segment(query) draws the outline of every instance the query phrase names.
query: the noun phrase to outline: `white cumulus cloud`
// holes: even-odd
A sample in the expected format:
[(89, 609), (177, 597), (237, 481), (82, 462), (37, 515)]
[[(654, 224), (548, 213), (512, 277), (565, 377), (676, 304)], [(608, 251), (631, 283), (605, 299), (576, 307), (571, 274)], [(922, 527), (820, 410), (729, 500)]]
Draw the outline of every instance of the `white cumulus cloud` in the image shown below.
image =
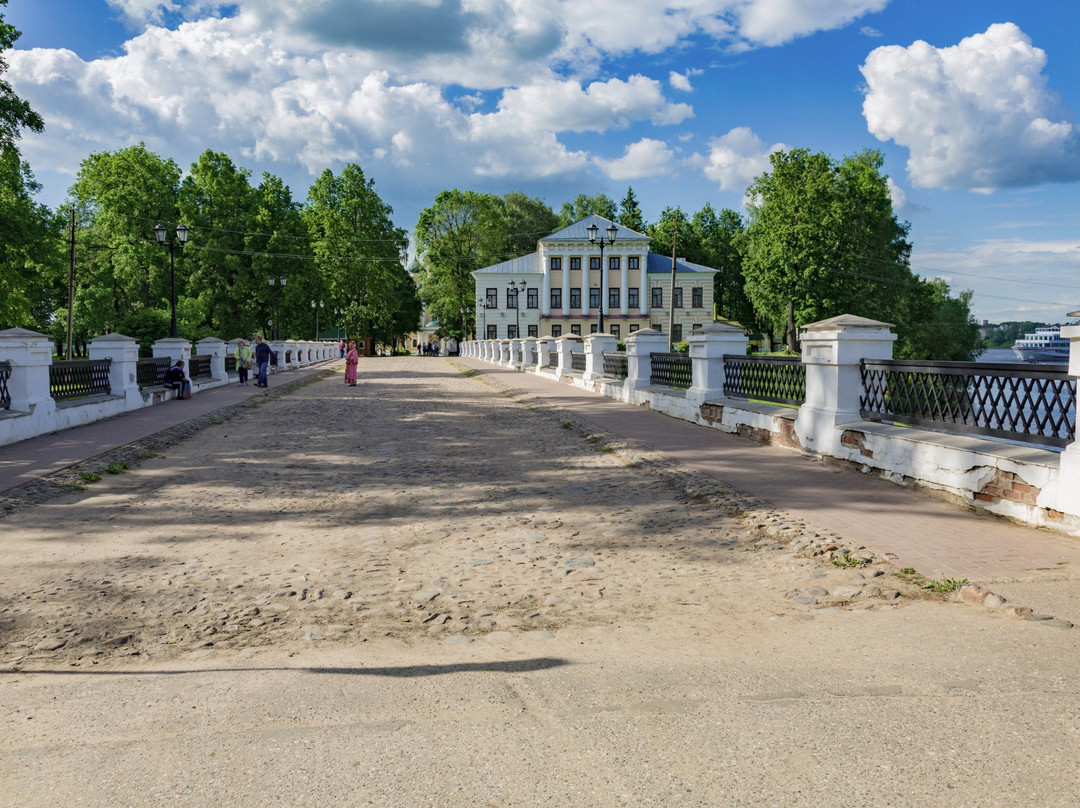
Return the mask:
[(984, 33), (965, 38), (957, 45), (938, 49), (920, 40), (908, 47), (888, 46), (873, 50), (861, 68), (866, 84), (863, 112), (870, 132), (883, 141), (892, 140), (910, 150), (907, 170), (915, 186), (989, 191), (998, 188), (1028, 186), (1051, 181), (1080, 180), (1080, 152), (1077, 128), (1042, 74), (1047, 57), (1015, 23), (994, 24)]
[(697, 160), (707, 178), (719, 183), (721, 190), (744, 190), (754, 178), (769, 170), (770, 166), (769, 158), (771, 154), (787, 147), (782, 143), (776, 143), (769, 147), (748, 127), (736, 127), (723, 136), (711, 139), (709, 154), (703, 157), (699, 156)]
[(662, 141), (648, 138), (644, 138), (626, 147), (623, 157), (610, 160), (599, 158), (593, 159), (608, 178), (617, 181), (670, 176), (674, 173), (675, 153)]

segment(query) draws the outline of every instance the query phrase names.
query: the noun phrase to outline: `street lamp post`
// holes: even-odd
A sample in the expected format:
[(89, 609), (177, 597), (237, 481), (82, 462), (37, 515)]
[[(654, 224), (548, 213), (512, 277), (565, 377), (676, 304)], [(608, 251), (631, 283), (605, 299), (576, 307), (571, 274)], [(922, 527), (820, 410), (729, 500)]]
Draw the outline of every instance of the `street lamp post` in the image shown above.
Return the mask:
[(286, 284), (287, 280), (287, 276), (268, 276), (268, 283), (271, 288), (278, 287), (278, 291), (276, 295), (275, 304), (274, 333), (273, 338), (276, 342), (280, 340), (280, 303), (281, 291)]
[(178, 334), (176, 311), (175, 264), (175, 247), (178, 243), (182, 248), (188, 239), (189, 228), (180, 223), (176, 228), (176, 238), (166, 240), (167, 229), (164, 225), (159, 223), (154, 228), (155, 238), (160, 245), (168, 247), (170, 256), (170, 304), (171, 308), (170, 337), (177, 338)]
[(524, 292), (527, 285), (526, 280), (522, 280), (517, 283), (511, 280), (508, 284), (508, 291), (514, 293), (515, 301), (515, 338), (520, 338), (520, 320), (519, 316), (520, 306), (520, 292)]
[(315, 341), (319, 341), (319, 317), (320, 311), (324, 306), (324, 300), (317, 301), (313, 300), (311, 302), (311, 306), (316, 315), (316, 320)]
[(598, 333), (604, 333), (604, 313), (605, 271), (603, 259), (605, 244), (613, 245), (616, 239), (618, 228), (613, 222), (606, 230), (607, 235), (606, 239), (602, 237), (598, 238), (598, 227), (595, 223), (586, 228), (590, 244), (598, 244), (600, 249), (600, 304), (598, 310)]

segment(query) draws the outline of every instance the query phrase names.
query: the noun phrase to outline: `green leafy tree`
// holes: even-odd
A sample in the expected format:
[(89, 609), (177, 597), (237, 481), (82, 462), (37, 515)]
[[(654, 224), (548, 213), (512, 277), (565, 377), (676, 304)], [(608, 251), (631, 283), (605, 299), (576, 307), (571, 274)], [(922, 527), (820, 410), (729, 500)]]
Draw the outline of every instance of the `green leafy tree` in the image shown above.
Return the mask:
[(707, 257), (699, 234), (690, 218), (679, 208), (666, 207), (657, 222), (648, 224), (644, 231), (652, 240), (650, 251), (671, 257), (674, 246), (677, 256), (694, 263), (706, 264)]
[[(153, 229), (159, 222), (169, 229), (170, 235), (179, 221), (177, 202), (181, 170), (173, 160), (161, 158), (140, 143), (118, 151), (93, 154), (84, 160), (69, 194), (80, 226), (78, 235), (76, 317), (80, 330), (98, 334), (113, 331), (131, 314), (142, 309), (155, 308), (168, 312), (170, 296), (170, 253), (155, 242)], [(184, 253), (178, 249), (176, 259), (177, 298), (184, 293)]]
[(883, 160), (879, 152), (867, 151), (837, 163), (824, 154), (799, 149), (771, 154), (772, 171), (757, 178), (748, 190), (749, 218), (745, 239), (744, 270), (746, 292), (756, 311), (773, 327), (784, 332), (789, 350), (797, 351), (797, 327), (846, 312), (881, 319), (893, 317), (912, 277), (908, 265), (910, 246), (906, 239), (907, 229), (893, 214), (886, 177), (879, 172)]
[[(250, 226), (245, 236), (245, 248), (251, 257), (248, 273), (235, 278), (234, 298), (239, 334), (260, 333), (267, 339), (272, 335), (270, 325), (276, 294), (282, 294), (283, 336), (303, 326), (303, 334), (308, 333), (308, 316), (314, 321), (314, 313), (310, 311), (310, 300), (325, 300), (324, 312), (343, 305), (344, 301), (332, 299), (328, 286), (314, 260), (309, 231), (300, 207), (292, 198), (291, 190), (280, 177), (265, 172), (258, 187), (253, 193)], [(268, 277), (281, 278), (289, 278), (284, 290), (269, 285)], [(314, 334), (315, 324), (310, 322), (310, 332)]]
[(246, 250), (246, 232), (253, 227), (254, 192), (249, 182), (249, 171), (236, 166), (226, 154), (206, 150), (192, 166), (180, 187), (179, 202), (180, 219), (190, 230), (188, 246), (183, 250), (186, 281), (186, 298), (198, 300), (200, 305), (184, 307), (196, 318), (204, 311), (206, 320), (188, 324), (186, 329), (193, 337), (202, 330), (228, 338), (247, 333), (241, 310), (243, 300), (237, 288), (246, 288), (252, 273), (251, 259)]
[(964, 291), (955, 297), (951, 295), (949, 286), (942, 278), (919, 280), (908, 289), (900, 308), (901, 316), (896, 319), (898, 340), (893, 352), (896, 359), (925, 359), (943, 361), (974, 361), (984, 348), (979, 335), (979, 326), (970, 310), (972, 291)]
[(538, 198), (530, 197), (518, 190), (505, 194), (502, 198), (502, 216), (504, 221), (501, 226), (505, 231), (505, 244), (503, 248), (509, 258), (527, 254), (536, 251), (538, 240), (558, 229), (558, 218), (547, 204)]
[(730, 209), (722, 209), (718, 215), (711, 205), (707, 204), (693, 216), (691, 224), (701, 241), (703, 257), (702, 263), (717, 270), (714, 276), (714, 303), (717, 316), (724, 319), (735, 321), (750, 331), (758, 331), (761, 327), (753, 307), (745, 293), (745, 281), (742, 270), (742, 240), (744, 236), (745, 224), (740, 213)]
[(619, 210), (617, 222), (624, 227), (639, 233), (644, 233), (646, 224), (644, 220), (643, 215), (632, 187), (628, 187), (627, 194), (619, 203)]
[(400, 281), (401, 261), (407, 247), (407, 233), (392, 223), (392, 208), (381, 199), (372, 180), (366, 178), (360, 166), (349, 163), (338, 176), (327, 168), (311, 187), (303, 213), (314, 253), (315, 264), (330, 300), (340, 302), (346, 311), (341, 321), (351, 335), (370, 337), (388, 333), (399, 305), (396, 295)]
[[(5, 21), (2, 13), (0, 13), (0, 150), (14, 149), (23, 129), (28, 129), (34, 132), (41, 132), (44, 128), (44, 122), (40, 115), (31, 108), (28, 102), (18, 97), (9, 83), (2, 77), (9, 67), (3, 54), (12, 47), (21, 35), (20, 31)], [(0, 0), (0, 7), (7, 5), (7, 0)]]
[(609, 197), (604, 194), (599, 194), (591, 197), (580, 193), (573, 201), (563, 202), (558, 218), (558, 228), (565, 227), (590, 215), (599, 215), (614, 222), (617, 212), (616, 203)]
[(48, 332), (54, 311), (66, 304), (66, 266), (62, 220), (45, 206), (35, 202), (33, 196), (39, 189), (27, 164), (19, 159), (18, 152), (13, 148), (0, 148), (0, 329), (10, 327), (25, 327)]

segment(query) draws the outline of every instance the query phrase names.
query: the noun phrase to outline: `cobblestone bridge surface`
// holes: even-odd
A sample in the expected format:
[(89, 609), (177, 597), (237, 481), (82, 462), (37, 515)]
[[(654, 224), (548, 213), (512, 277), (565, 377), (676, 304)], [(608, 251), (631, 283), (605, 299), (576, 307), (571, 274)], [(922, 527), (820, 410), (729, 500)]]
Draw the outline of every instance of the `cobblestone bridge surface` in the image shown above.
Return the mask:
[(870, 551), (793, 519), (755, 499), (538, 402), (514, 400), (499, 385), (445, 360), (405, 358), (366, 362), (356, 388), (343, 386), (340, 374), (233, 411), (147, 458), (144, 451), (81, 492), (19, 509), (1, 521), (0, 666), (5, 675), (0, 722), (0, 804), (62, 804), (80, 797), (106, 805), (169, 804), (586, 805), (887, 805), (916, 796), (922, 804), (1063, 804), (1080, 786), (1062, 743), (1075, 747), (1077, 696), (1072, 633), (929, 597)]

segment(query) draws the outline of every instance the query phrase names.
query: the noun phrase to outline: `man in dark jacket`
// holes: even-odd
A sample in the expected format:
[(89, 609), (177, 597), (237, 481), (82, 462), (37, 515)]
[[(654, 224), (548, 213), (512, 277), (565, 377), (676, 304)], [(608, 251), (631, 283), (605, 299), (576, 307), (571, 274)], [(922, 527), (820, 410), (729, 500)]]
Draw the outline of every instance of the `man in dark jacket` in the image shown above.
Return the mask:
[(265, 388), (268, 387), (268, 374), (272, 351), (267, 343), (263, 341), (262, 336), (256, 336), (255, 341), (255, 359), (258, 369), (258, 374), (256, 386)]
[(166, 371), (163, 384), (167, 387), (177, 390), (177, 400), (182, 400), (186, 398), (190, 398), (190, 383), (186, 376), (184, 368), (185, 364), (182, 359), (178, 359), (175, 364)]

